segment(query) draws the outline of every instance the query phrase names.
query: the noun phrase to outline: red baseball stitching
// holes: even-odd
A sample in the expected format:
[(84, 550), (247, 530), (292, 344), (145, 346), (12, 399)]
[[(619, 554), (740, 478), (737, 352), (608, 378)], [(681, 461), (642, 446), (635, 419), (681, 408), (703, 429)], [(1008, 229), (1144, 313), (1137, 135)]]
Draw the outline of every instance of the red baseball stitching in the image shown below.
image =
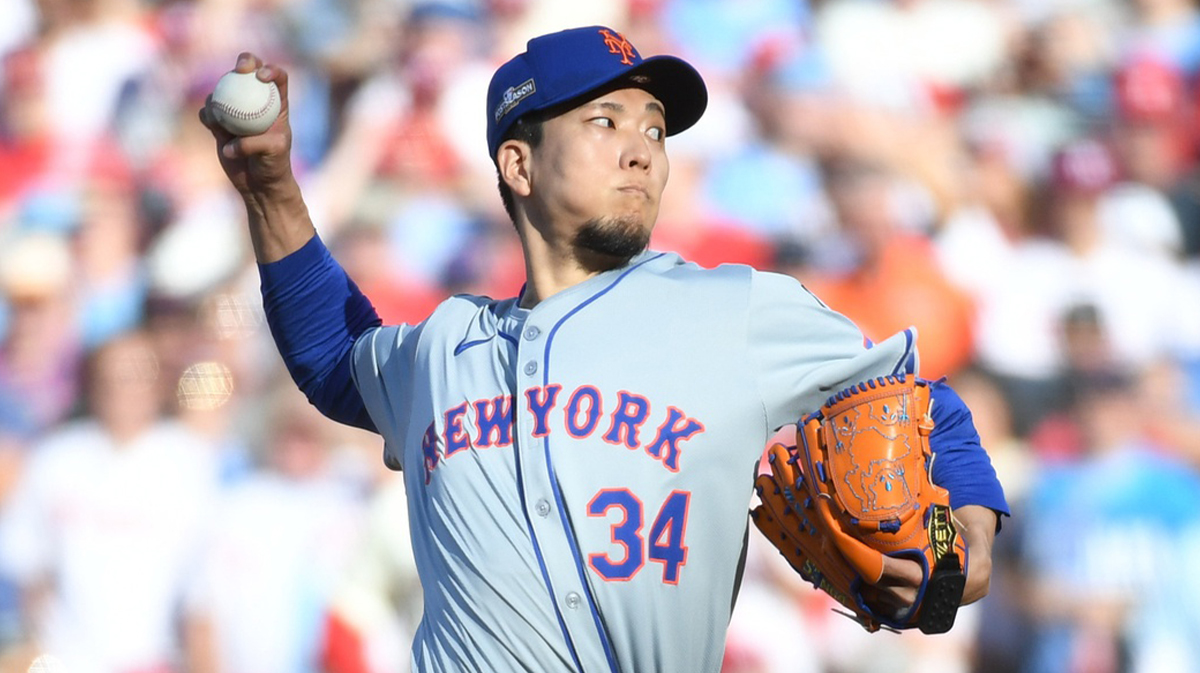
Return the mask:
[(277, 87), (273, 83), (269, 83), (269, 98), (259, 110), (252, 112), (244, 112), (230, 107), (225, 102), (213, 101), (217, 108), (224, 115), (241, 120), (251, 120), (259, 118), (265, 115), (273, 104), (277, 99), (278, 93)]

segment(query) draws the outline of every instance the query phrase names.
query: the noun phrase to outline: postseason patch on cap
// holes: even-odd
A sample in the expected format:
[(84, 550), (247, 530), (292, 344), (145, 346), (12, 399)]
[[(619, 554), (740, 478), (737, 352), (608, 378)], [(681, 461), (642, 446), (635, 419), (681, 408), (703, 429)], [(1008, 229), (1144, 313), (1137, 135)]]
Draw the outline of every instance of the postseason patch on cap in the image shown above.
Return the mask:
[(494, 112), (495, 121), (497, 122), (507, 114), (523, 99), (536, 92), (536, 86), (533, 79), (529, 79), (519, 85), (507, 88), (502, 95), (500, 103), (496, 108)]

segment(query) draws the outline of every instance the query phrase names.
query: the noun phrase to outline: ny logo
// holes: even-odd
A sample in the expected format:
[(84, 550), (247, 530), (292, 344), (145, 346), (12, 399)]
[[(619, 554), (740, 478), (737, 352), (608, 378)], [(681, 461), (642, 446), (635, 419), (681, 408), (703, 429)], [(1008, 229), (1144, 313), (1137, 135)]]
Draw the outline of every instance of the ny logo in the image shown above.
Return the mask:
[(622, 63), (626, 65), (633, 65), (632, 59), (635, 55), (634, 49), (631, 43), (620, 33), (613, 33), (606, 29), (602, 29), (599, 31), (604, 38), (605, 46), (607, 46), (612, 54), (620, 55), (622, 58)]

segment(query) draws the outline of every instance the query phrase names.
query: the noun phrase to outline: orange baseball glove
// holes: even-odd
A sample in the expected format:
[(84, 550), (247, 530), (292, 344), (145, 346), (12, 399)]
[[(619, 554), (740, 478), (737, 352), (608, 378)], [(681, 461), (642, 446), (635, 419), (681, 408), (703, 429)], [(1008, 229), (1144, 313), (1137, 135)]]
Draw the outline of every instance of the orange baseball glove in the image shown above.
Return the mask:
[[(846, 607), (867, 630), (919, 628), (924, 633), (943, 633), (952, 628), (964, 588), (967, 550), (952, 521), (948, 491), (931, 482), (930, 473), (933, 457), (928, 440), (933, 427), (929, 385), (910, 376), (878, 378), (847, 389), (830, 398), (822, 408), (801, 421), (797, 429), (797, 446), (773, 445), (769, 456), (770, 472), (759, 476), (756, 485), (761, 504), (750, 511), (754, 523), (804, 578)], [(883, 572), (885, 555), (916, 560), (923, 568), (923, 580), (913, 605), (899, 614), (891, 614), (874, 600)]]

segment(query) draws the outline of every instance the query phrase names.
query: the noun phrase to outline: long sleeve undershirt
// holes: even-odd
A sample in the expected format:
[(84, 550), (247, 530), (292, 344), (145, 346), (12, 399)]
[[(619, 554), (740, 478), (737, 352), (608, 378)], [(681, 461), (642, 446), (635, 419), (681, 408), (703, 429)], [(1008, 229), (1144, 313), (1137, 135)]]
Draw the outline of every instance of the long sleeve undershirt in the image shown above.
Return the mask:
[(375, 432), (375, 427), (352, 380), (351, 369), (351, 351), (355, 339), (369, 329), (382, 324), (371, 303), (334, 259), (318, 236), (314, 236), (302, 248), (280, 260), (259, 266), (264, 308), (268, 325), (277, 347), (292, 378), (314, 406), (331, 419)]

